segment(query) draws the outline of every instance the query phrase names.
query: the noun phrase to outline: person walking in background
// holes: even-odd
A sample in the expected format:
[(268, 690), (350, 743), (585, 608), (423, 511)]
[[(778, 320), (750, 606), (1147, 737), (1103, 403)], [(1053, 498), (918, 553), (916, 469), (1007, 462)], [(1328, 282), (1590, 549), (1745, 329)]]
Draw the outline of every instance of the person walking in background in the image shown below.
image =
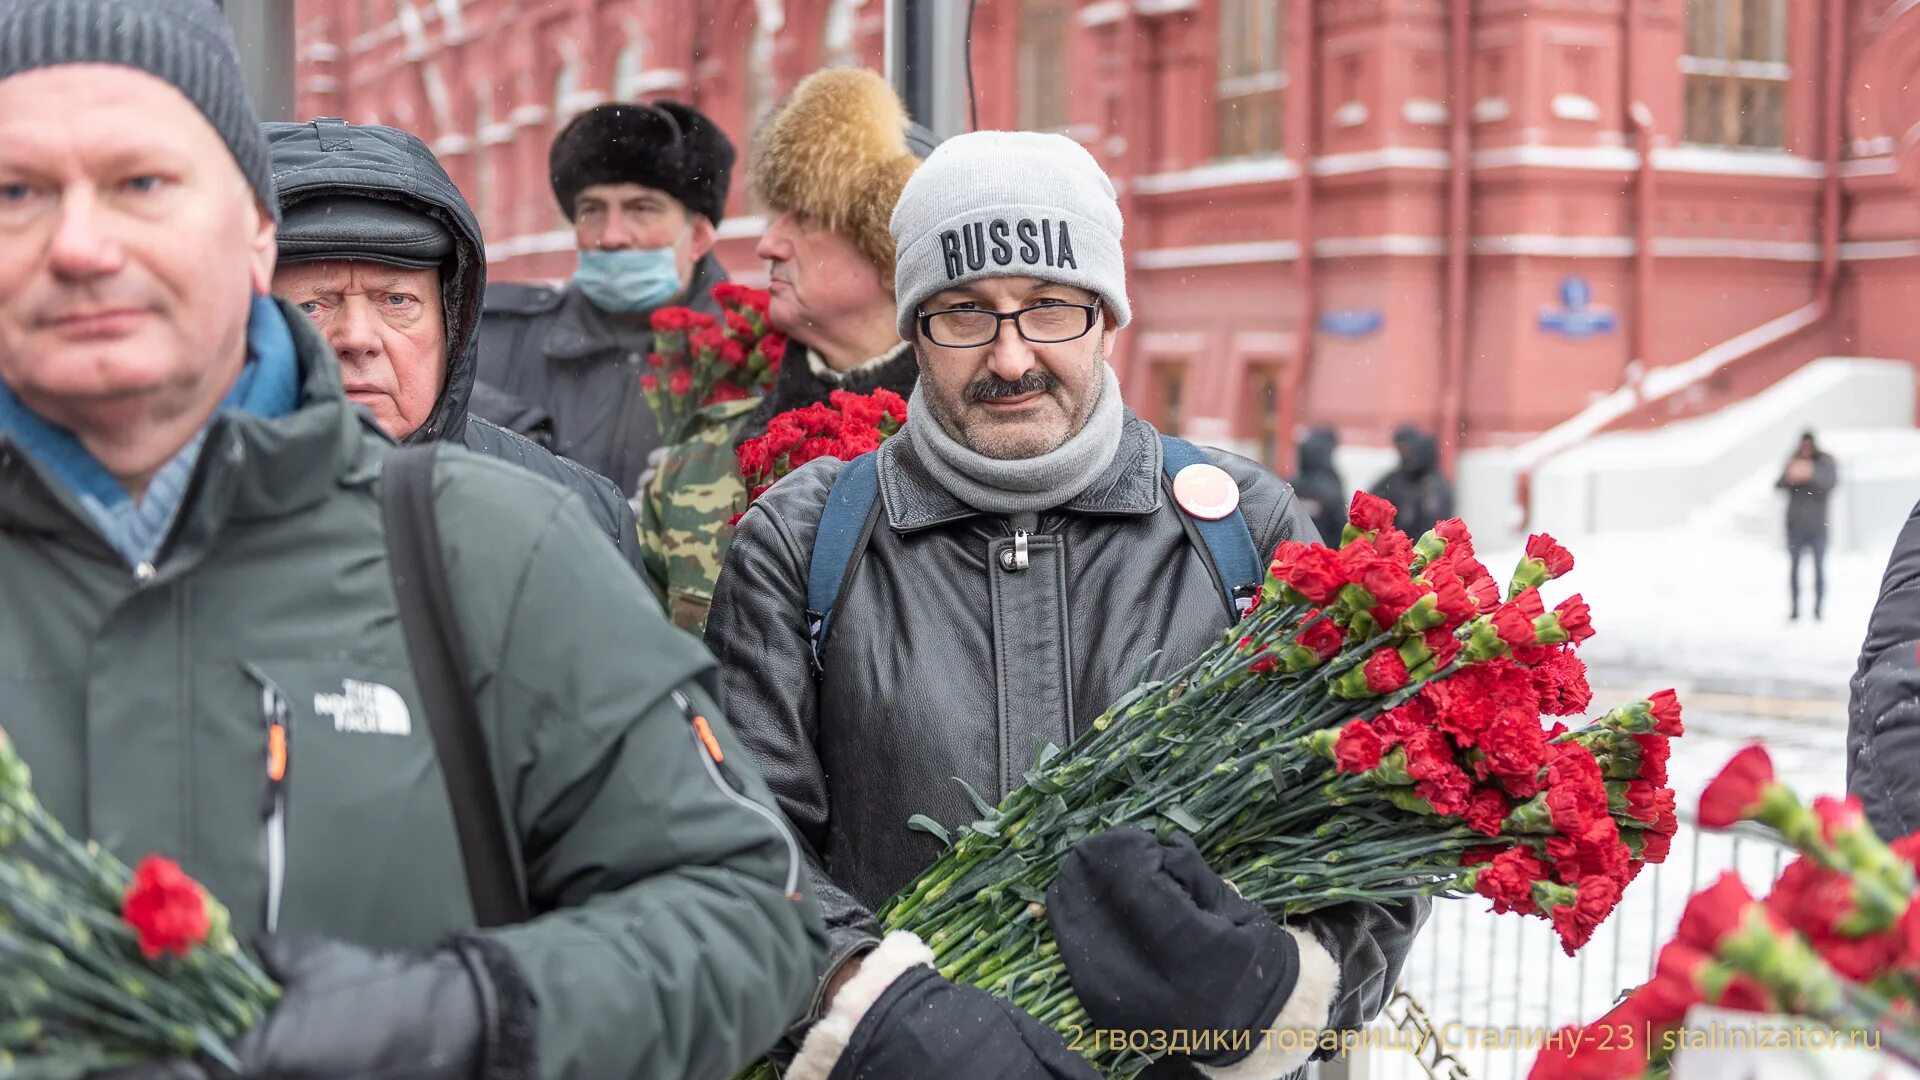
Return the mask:
[(1297, 499), (1314, 524), (1324, 542), (1337, 545), (1346, 521), (1347, 494), (1343, 481), (1334, 465), (1333, 454), (1338, 444), (1337, 433), (1332, 428), (1317, 428), (1309, 431), (1300, 441), (1298, 456), (1299, 470), (1292, 482)]
[[(1395, 527), (1415, 537), (1422, 535), (1439, 521), (1453, 516), (1453, 495), (1450, 483), (1438, 468), (1438, 444), (1435, 436), (1412, 424), (1402, 424), (1394, 433), (1393, 442), (1401, 458), (1396, 468), (1384, 476), (1370, 489), (1372, 493), (1391, 502), (1396, 509)], [(1327, 538), (1329, 542), (1337, 542), (1338, 532)]]
[(1802, 554), (1811, 554), (1814, 588), (1813, 618), (1822, 619), (1825, 591), (1824, 564), (1828, 538), (1828, 497), (1837, 483), (1837, 468), (1833, 457), (1819, 449), (1813, 432), (1807, 431), (1802, 435), (1794, 455), (1788, 462), (1775, 486), (1788, 492), (1786, 527), (1790, 566), (1789, 578), (1792, 620), (1798, 620), (1800, 613), (1799, 571)]

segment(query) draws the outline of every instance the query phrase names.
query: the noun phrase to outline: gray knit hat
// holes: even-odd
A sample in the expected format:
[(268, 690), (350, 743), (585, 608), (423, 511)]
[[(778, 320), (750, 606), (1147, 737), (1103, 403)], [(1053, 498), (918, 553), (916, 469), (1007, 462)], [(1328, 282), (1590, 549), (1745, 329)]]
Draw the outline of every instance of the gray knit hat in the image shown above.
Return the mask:
[(200, 110), (229, 148), (240, 170), (268, 210), (278, 217), (271, 176), (268, 149), (244, 83), (232, 32), (215, 0), (0, 0), (0, 79), (44, 67), (83, 63), (115, 64), (142, 70), (173, 85)]
[(963, 283), (990, 277), (1033, 277), (1088, 289), (1101, 295), (1119, 327), (1130, 321), (1122, 243), (1122, 222), (1112, 183), (1086, 148), (1065, 136), (1031, 132), (980, 131), (956, 136), (939, 145), (908, 181), (892, 214), (890, 230), (896, 246), (895, 287), (899, 332), (912, 340), (917, 312), (928, 296)]

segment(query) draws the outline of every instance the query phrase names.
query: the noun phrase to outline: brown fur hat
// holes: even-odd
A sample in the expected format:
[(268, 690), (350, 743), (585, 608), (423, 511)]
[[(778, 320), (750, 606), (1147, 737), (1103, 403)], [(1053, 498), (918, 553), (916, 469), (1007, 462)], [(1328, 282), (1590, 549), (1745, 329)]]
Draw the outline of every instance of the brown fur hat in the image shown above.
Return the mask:
[(890, 283), (896, 257), (888, 223), (901, 191), (920, 161), (907, 145), (908, 118), (898, 96), (883, 78), (868, 69), (842, 67), (818, 71), (799, 82), (766, 119), (754, 139), (749, 180), (756, 197), (773, 213), (795, 212), (852, 240)]

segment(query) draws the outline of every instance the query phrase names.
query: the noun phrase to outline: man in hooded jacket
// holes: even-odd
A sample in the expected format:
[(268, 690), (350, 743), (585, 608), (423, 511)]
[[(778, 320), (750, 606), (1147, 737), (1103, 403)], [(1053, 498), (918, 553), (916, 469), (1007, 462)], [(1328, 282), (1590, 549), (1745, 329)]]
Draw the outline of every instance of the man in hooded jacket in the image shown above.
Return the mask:
[[(282, 216), (275, 292), (307, 313), (341, 360), (349, 398), (369, 407), (387, 434), (403, 444), (445, 441), (526, 469), (579, 495), (628, 563), (643, 569), (637, 526), (628, 502), (608, 479), (468, 410), (475, 384), (481, 300), (486, 290), (486, 258), (477, 220), (453, 181), (426, 145), (407, 131), (324, 118), (306, 123), (264, 123)], [(415, 292), (437, 292), (439, 302), (424, 311), (402, 283), (413, 283)]]

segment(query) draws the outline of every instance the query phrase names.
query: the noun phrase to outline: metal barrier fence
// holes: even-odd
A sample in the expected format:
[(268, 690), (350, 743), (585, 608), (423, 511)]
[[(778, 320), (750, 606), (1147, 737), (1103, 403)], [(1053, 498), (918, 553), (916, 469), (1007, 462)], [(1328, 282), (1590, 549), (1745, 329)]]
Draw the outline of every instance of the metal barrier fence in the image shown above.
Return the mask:
[(1667, 863), (1642, 871), (1616, 911), (1575, 958), (1564, 955), (1550, 926), (1541, 920), (1488, 914), (1485, 900), (1439, 900), (1403, 971), (1398, 994), (1369, 1033), (1369, 1043), (1347, 1058), (1342, 1069), (1322, 1070), (1320, 1076), (1359, 1080), (1519, 1080), (1526, 1076), (1546, 1037), (1562, 1025), (1592, 1021), (1623, 993), (1649, 979), (1660, 947), (1673, 936), (1687, 898), (1726, 871), (1737, 871), (1756, 895), (1763, 895), (1794, 853), (1754, 830), (1703, 832), (1684, 814)]

